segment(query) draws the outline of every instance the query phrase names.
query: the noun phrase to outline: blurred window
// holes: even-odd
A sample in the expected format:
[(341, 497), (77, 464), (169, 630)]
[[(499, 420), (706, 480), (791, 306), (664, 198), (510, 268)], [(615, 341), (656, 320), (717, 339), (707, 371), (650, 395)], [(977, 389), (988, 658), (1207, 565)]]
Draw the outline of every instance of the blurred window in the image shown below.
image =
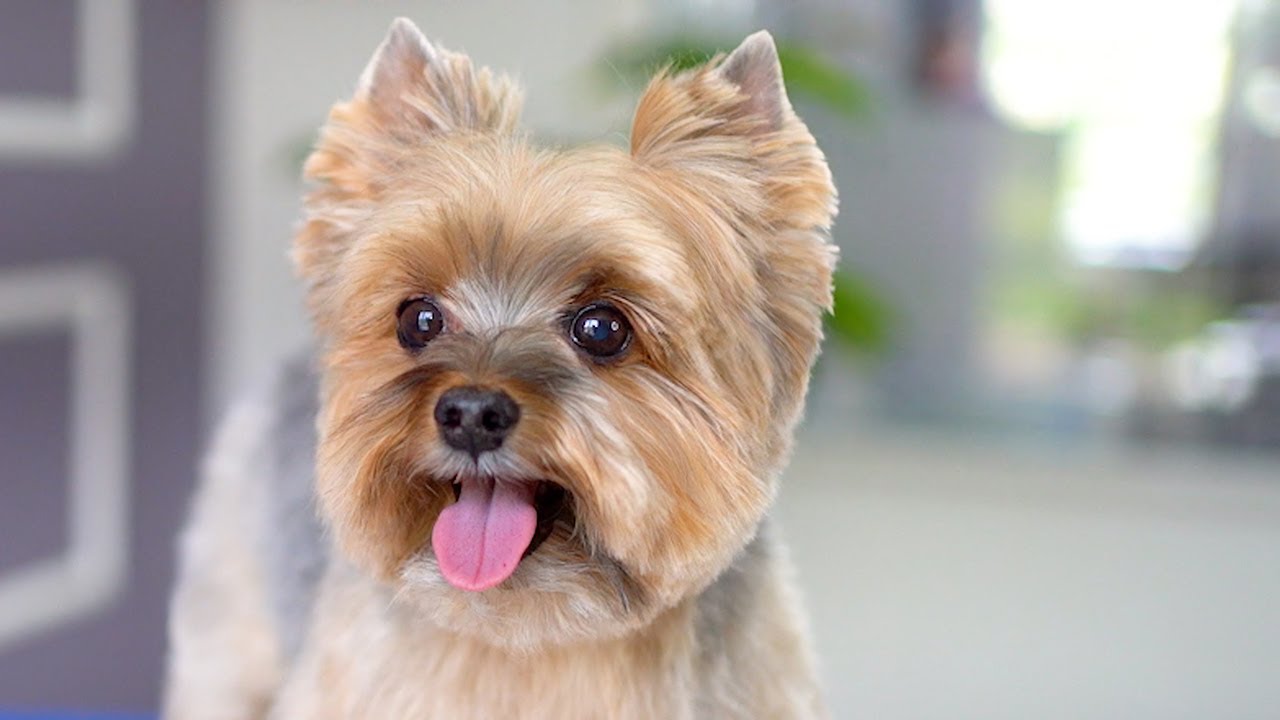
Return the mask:
[(1237, 0), (1079, 0), (1067, 3), (1056, 0), (987, 0), (983, 58), (984, 80), (997, 111), (1011, 124), (1027, 129), (1065, 131), (1064, 170), (1058, 227), (1074, 258), (1083, 264), (1172, 269), (1182, 267), (1206, 228), (1213, 199), (1217, 130), (1228, 79), (1231, 27)]

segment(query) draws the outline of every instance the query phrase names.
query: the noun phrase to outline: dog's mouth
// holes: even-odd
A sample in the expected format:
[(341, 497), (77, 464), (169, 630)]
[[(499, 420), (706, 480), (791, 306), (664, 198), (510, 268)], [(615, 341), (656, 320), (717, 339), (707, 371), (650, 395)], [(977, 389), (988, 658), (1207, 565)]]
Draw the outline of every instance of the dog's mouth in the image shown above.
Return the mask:
[(549, 481), (539, 481), (535, 493), (535, 508), (537, 512), (537, 523), (534, 535), (529, 545), (523, 553), (522, 558), (530, 556), (548, 538), (553, 530), (557, 520), (571, 512), (569, 500), (571, 495), (564, 487)]
[(510, 480), (490, 477), (464, 477), (453, 482), (455, 502), (441, 511), (432, 533), (432, 544), (441, 573), (449, 583), (462, 590), (481, 591), (496, 586), (510, 577), (521, 560), (534, 552), (551, 534), (558, 519), (568, 511), (572, 495), (563, 487), (551, 481)]

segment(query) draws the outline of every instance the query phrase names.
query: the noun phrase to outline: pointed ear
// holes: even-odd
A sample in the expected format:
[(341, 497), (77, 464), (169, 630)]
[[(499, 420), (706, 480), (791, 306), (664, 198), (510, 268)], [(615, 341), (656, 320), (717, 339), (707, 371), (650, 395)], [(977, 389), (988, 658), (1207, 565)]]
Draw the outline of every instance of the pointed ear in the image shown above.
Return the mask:
[(385, 39), (362, 74), (356, 93), (357, 99), (364, 99), (374, 111), (385, 115), (389, 121), (400, 121), (409, 126), (433, 132), (483, 131), (512, 132), (517, 121), (519, 106), (518, 92), (505, 77), (494, 78), (487, 68), (473, 69), (470, 59), (463, 55), (438, 48), (428, 41), (418, 28), (407, 18), (397, 18), (392, 24)]
[(460, 133), (511, 133), (516, 127), (521, 103), (519, 90), (507, 77), (493, 74), (488, 68), (475, 68), (468, 57), (432, 45), (412, 22), (402, 17), (393, 21), (388, 34), (361, 75), (353, 99), (334, 106), (315, 149), (304, 168), (306, 178), (332, 183), (357, 194), (376, 191), (376, 182), (389, 160), (408, 146), (424, 144), (444, 135)]
[(368, 99), (373, 106), (385, 108), (389, 110), (401, 105), (401, 94), (412, 91), (425, 80), (428, 66), (440, 64), (440, 53), (426, 38), (411, 20), (402, 17), (393, 20), (386, 36), (374, 53), (361, 75), (357, 85), (356, 96)]
[(826, 161), (805, 124), (795, 115), (786, 93), (777, 50), (768, 31), (760, 31), (748, 37), (728, 56), (711, 60), (706, 66), (676, 74), (663, 72), (653, 79), (638, 105), (632, 129), (631, 148), (634, 159), (648, 166), (672, 170), (672, 178), (681, 177), (718, 205), (768, 225), (804, 228), (828, 228), (835, 213), (835, 193)]
[(349, 244), (352, 219), (377, 204), (413, 150), (451, 137), (469, 134), (510, 134), (517, 126), (521, 93), (508, 78), (474, 66), (468, 57), (431, 44), (410, 20), (400, 18), (393, 22), (387, 35), (361, 76), (353, 98), (335, 105), (303, 170), (305, 178), (319, 183), (306, 199), (306, 218), (294, 241), (294, 265), (316, 297), (328, 282)]
[[(673, 199), (681, 216), (698, 217), (702, 227), (689, 233), (688, 242), (731, 247), (746, 254), (754, 269), (759, 294), (770, 302), (770, 321), (761, 328), (775, 367), (774, 416), (791, 422), (797, 417), (822, 332), (821, 314), (831, 308), (831, 277), (836, 253), (827, 234), (836, 211), (836, 193), (826, 161), (806, 126), (793, 111), (785, 91), (777, 50), (766, 31), (749, 36), (734, 52), (703, 67), (677, 74), (661, 73), (650, 83), (636, 111), (631, 141), (633, 159), (659, 180), (665, 196)], [(714, 218), (715, 224), (703, 222), (704, 217)]]
[(785, 90), (781, 66), (772, 36), (766, 31), (761, 30), (747, 37), (717, 68), (717, 74), (738, 88), (746, 98), (744, 112), (759, 119), (758, 129), (772, 131), (780, 129), (791, 109)]

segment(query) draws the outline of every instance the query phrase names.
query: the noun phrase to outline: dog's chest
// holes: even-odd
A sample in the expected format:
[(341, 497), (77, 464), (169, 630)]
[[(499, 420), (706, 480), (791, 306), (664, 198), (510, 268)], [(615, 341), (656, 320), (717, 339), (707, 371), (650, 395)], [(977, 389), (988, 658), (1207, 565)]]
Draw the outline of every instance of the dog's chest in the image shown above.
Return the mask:
[(396, 613), (367, 586), (357, 583), (330, 594), (320, 605), (317, 624), (278, 701), (272, 719), (348, 720), (442, 718), (456, 720), (504, 718), (540, 720), (659, 718), (681, 720), (693, 717), (695, 669), (690, 638), (684, 623), (658, 624), (627, 638), (527, 653), (512, 652), (414, 619), (413, 613)]
[(359, 681), (347, 703), (349, 718), (525, 718), (532, 719), (617, 718), (691, 718), (687, 667), (642, 648), (598, 647), (535, 655), (514, 655), (469, 641), (436, 636), (435, 641), (416, 648), (400, 641), (387, 642), (376, 663), (367, 655), (353, 659), (349, 670)]

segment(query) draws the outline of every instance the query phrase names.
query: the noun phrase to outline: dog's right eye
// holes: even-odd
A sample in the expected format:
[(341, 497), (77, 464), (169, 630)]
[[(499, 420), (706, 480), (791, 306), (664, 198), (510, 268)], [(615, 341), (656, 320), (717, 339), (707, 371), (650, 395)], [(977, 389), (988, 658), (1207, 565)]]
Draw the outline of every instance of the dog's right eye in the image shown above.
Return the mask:
[(606, 360), (618, 357), (629, 347), (632, 334), (631, 326), (624, 315), (618, 309), (607, 303), (601, 303), (586, 306), (578, 311), (570, 325), (569, 332), (571, 340), (581, 349), (597, 360)]
[(414, 298), (406, 301), (399, 306), (398, 314), (397, 338), (402, 346), (408, 349), (418, 349), (423, 347), (443, 331), (444, 327), (443, 313), (435, 303), (426, 298)]

